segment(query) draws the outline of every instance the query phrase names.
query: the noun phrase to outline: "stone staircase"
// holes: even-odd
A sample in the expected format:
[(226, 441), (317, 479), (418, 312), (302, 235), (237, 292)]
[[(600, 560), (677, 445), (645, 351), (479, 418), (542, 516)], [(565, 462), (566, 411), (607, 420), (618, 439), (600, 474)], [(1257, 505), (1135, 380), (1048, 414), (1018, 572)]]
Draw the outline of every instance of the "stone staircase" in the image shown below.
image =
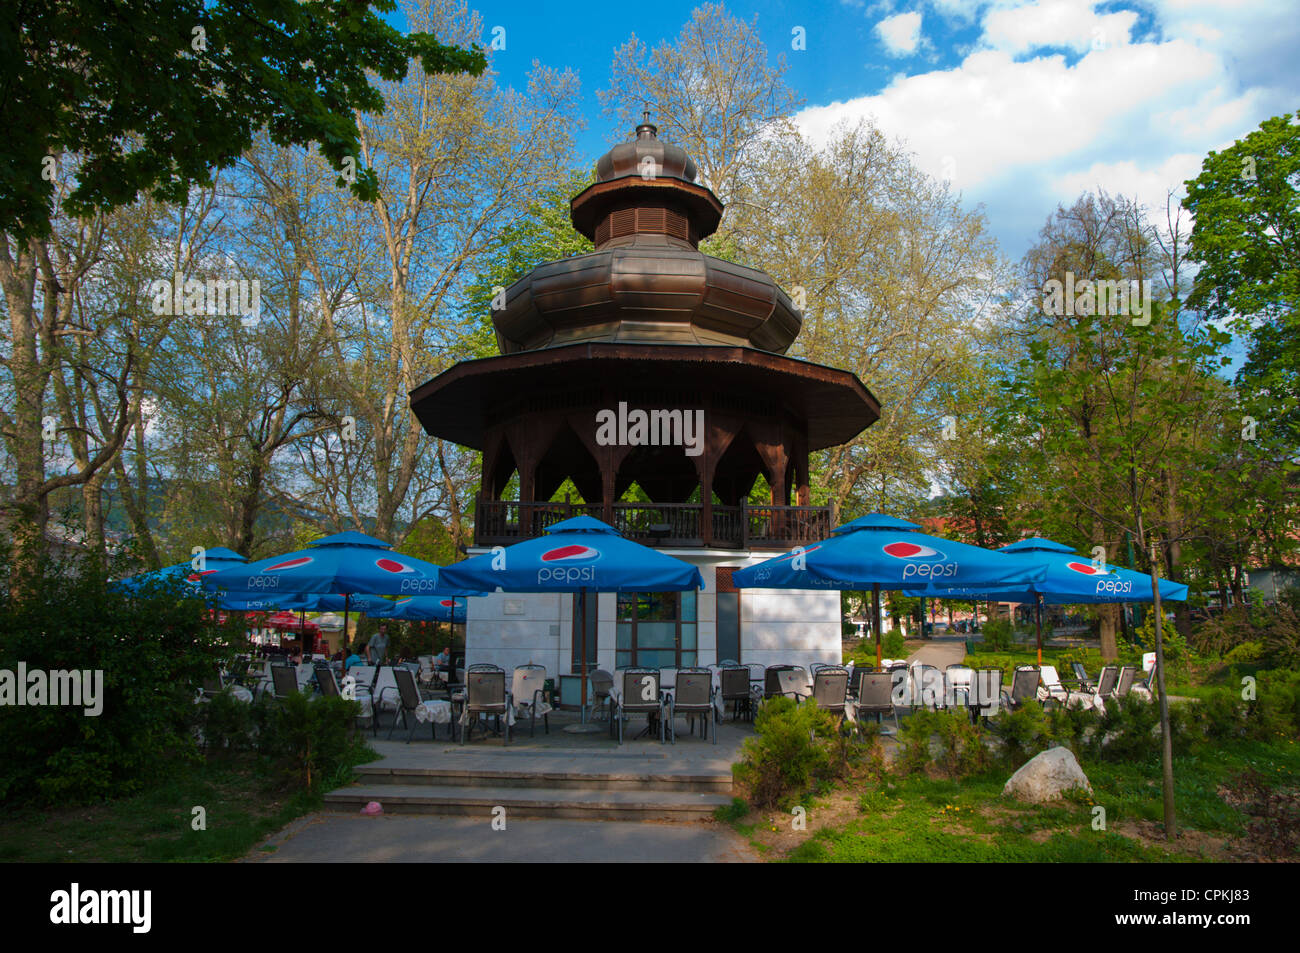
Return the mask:
[(504, 807), (508, 818), (557, 818), (590, 820), (687, 821), (711, 818), (716, 808), (730, 804), (732, 796), (730, 762), (696, 743), (691, 751), (664, 749), (594, 753), (585, 749), (461, 749), (450, 746), (394, 745), (375, 745), (385, 758), (357, 768), (358, 782), (325, 795), (326, 810), (357, 812), (369, 801), (379, 801), (386, 814), (409, 813), (491, 817), (495, 807)]

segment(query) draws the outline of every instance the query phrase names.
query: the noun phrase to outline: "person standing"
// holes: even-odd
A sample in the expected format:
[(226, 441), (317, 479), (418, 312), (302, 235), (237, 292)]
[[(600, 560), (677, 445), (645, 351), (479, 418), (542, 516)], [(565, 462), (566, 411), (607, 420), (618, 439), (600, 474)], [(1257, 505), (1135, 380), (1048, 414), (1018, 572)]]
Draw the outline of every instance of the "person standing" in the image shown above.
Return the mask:
[(367, 653), (370, 663), (377, 666), (383, 665), (388, 649), (388, 643), (387, 622), (380, 622), (376, 633), (370, 640), (367, 646)]

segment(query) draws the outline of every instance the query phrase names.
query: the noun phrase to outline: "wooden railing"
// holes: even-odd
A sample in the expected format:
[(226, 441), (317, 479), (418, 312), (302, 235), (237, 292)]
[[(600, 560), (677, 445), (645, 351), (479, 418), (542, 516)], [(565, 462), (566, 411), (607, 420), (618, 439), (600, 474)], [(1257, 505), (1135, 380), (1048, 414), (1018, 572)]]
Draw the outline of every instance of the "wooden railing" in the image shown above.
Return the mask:
[(511, 501), (479, 501), (477, 508), (475, 542), (480, 545), (504, 545), (541, 535), (548, 526), (574, 516), (588, 515), (610, 523), (622, 535), (647, 545), (671, 547), (712, 547), (728, 549), (784, 549), (826, 538), (832, 528), (830, 507), (760, 505), (712, 506), (711, 526), (705, 526), (705, 507), (700, 504), (614, 503), (607, 512), (602, 504), (526, 503)]

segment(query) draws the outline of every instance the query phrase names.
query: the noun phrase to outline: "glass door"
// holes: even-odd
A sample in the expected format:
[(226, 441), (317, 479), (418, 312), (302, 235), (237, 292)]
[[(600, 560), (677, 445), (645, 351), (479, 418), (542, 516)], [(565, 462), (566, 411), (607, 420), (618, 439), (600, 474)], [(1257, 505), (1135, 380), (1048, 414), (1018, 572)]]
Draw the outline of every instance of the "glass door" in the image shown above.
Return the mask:
[(697, 596), (695, 592), (625, 593), (618, 596), (616, 664), (619, 668), (633, 667), (674, 668), (695, 666), (698, 660), (697, 621), (696, 612)]

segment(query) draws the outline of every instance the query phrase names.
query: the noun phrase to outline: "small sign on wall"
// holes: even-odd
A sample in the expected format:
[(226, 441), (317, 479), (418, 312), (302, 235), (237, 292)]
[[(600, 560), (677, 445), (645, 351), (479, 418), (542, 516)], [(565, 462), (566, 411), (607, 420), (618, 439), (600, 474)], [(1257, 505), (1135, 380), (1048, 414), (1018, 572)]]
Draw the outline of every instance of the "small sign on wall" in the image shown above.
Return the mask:
[(506, 599), (503, 604), (503, 615), (525, 615), (523, 600), (515, 599)]

